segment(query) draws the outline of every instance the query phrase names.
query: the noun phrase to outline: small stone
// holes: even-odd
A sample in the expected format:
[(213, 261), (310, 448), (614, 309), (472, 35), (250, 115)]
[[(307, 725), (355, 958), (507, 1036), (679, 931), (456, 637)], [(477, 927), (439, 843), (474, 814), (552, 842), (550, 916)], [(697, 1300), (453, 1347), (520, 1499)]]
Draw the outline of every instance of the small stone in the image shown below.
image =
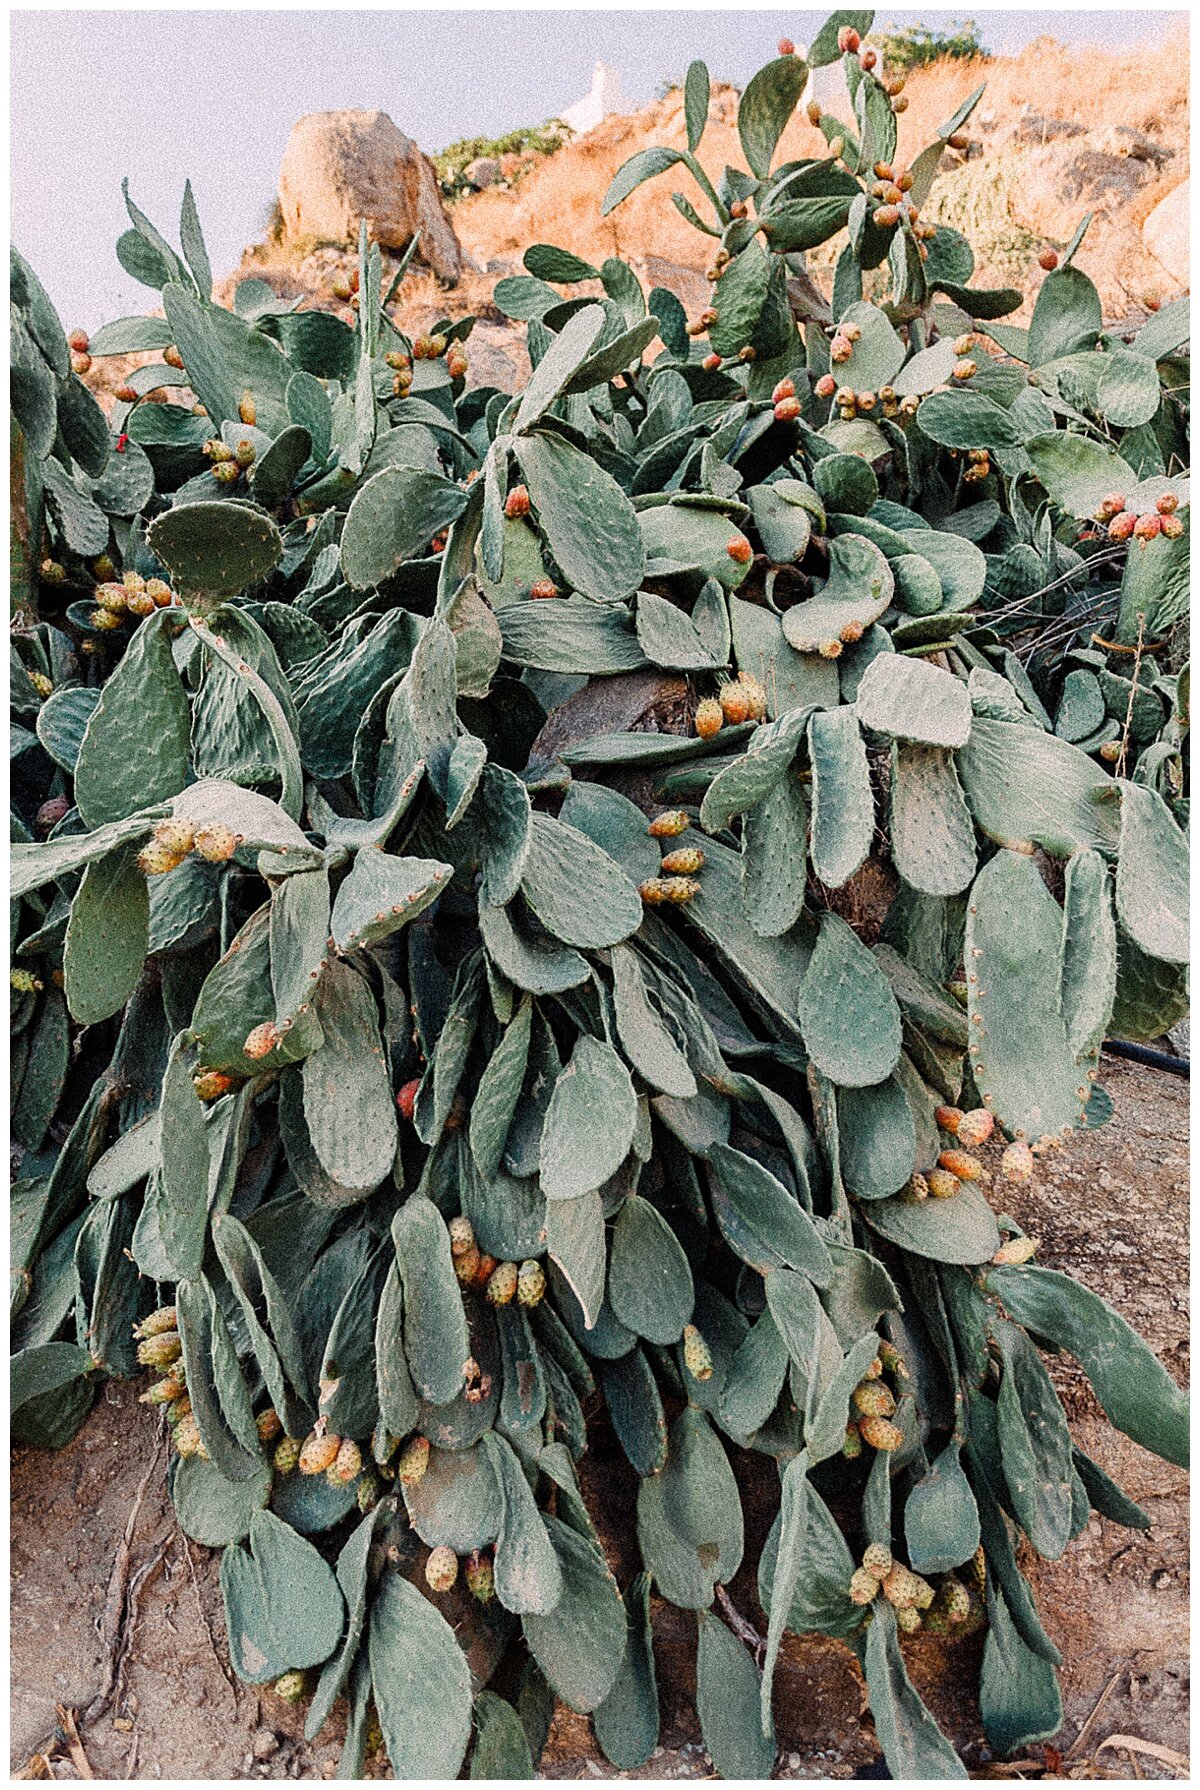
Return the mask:
[(267, 1728), (262, 1728), (255, 1733), (252, 1743), (253, 1756), (255, 1760), (264, 1760), (271, 1757), (279, 1748), (279, 1738), (274, 1732)]

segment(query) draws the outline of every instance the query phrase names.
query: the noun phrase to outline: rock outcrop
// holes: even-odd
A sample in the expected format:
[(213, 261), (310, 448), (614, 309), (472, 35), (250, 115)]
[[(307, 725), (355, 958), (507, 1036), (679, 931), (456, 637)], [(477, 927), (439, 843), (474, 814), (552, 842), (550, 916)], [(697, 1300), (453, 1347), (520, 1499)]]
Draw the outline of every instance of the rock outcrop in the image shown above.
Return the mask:
[(1190, 182), (1185, 180), (1155, 206), (1144, 221), (1142, 233), (1144, 246), (1157, 263), (1185, 290), (1190, 284), (1189, 225)]
[(433, 165), (382, 111), (346, 110), (307, 114), (294, 125), (281, 165), (278, 194), (285, 236), (295, 241), (344, 244), (357, 240), (360, 219), (365, 217), (373, 240), (385, 248), (400, 250), (419, 232), (418, 257), (446, 282), (456, 283), (464, 268), (461, 248), (442, 203)]

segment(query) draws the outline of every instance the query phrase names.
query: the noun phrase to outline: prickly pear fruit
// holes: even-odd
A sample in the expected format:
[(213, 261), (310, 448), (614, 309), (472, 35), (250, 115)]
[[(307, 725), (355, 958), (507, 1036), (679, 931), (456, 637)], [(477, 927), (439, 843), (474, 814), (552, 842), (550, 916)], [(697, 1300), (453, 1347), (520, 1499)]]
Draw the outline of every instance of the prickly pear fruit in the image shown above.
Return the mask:
[(412, 1121), (415, 1106), (415, 1102), (421, 1083), (420, 1078), (414, 1078), (403, 1085), (396, 1095), (396, 1104), (401, 1118), (407, 1121)]
[(870, 1447), (883, 1452), (892, 1452), (898, 1449), (903, 1441), (903, 1432), (887, 1418), (882, 1416), (866, 1416), (859, 1420), (858, 1428), (863, 1439)]
[(137, 1359), (141, 1365), (156, 1369), (167, 1369), (180, 1357), (182, 1350), (181, 1340), (177, 1331), (169, 1331), (148, 1336), (138, 1344)]
[(184, 1378), (173, 1372), (153, 1383), (144, 1394), (140, 1395), (139, 1402), (152, 1406), (168, 1404), (182, 1396), (186, 1390)]
[(896, 1401), (890, 1389), (879, 1380), (863, 1380), (852, 1392), (852, 1403), (863, 1417), (890, 1417), (895, 1413)]
[(215, 1070), (202, 1070), (195, 1076), (193, 1084), (198, 1098), (204, 1101), (214, 1100), (229, 1091), (233, 1084), (233, 1077), (224, 1072)]
[(448, 1227), (452, 1256), (461, 1256), (476, 1247), (475, 1234), (470, 1220), (461, 1214), (450, 1219)]
[(709, 1346), (698, 1328), (693, 1324), (687, 1324), (683, 1332), (683, 1342), (684, 1364), (691, 1377), (700, 1382), (705, 1382), (711, 1378), (713, 1371), (713, 1363)]
[(928, 1607), (933, 1600), (935, 1590), (923, 1578), (899, 1562), (894, 1562), (891, 1570), (882, 1583), (883, 1595), (898, 1609)]
[(737, 564), (747, 564), (753, 558), (753, 549), (750, 542), (743, 536), (739, 535), (732, 538), (727, 545), (727, 552), (730, 558)]
[(705, 371), (715, 371), (719, 369), (721, 364), (721, 356), (717, 353), (713, 352), (703, 357), (701, 365)]
[(942, 1151), (938, 1159), (938, 1165), (957, 1177), (961, 1181), (977, 1181), (982, 1177), (983, 1166), (978, 1159), (964, 1151), (953, 1149)]
[(957, 1135), (958, 1127), (964, 1115), (962, 1111), (955, 1106), (941, 1105), (934, 1109), (934, 1121), (942, 1129), (953, 1135)]
[(851, 1602), (861, 1607), (869, 1605), (879, 1593), (879, 1579), (861, 1567), (856, 1569), (851, 1578), (848, 1592)]
[(272, 1686), (274, 1694), (287, 1704), (294, 1705), (303, 1700), (307, 1690), (307, 1682), (304, 1672), (297, 1670), (290, 1670), (279, 1677)]
[(1059, 260), (1058, 252), (1048, 246), (1040, 252), (1038, 258), (1038, 264), (1044, 271), (1052, 271), (1057, 268)]
[(278, 1028), (272, 1021), (266, 1021), (253, 1028), (247, 1036), (243, 1045), (243, 1054), (255, 1061), (267, 1056), (279, 1045), (280, 1033)]
[(734, 680), (723, 685), (719, 693), (719, 700), (724, 720), (732, 725), (737, 725), (748, 719), (750, 711), (750, 698), (740, 680)]
[(861, 41), (858, 31), (850, 26), (844, 26), (839, 29), (837, 40), (838, 51), (842, 53), (854, 53), (859, 50)]
[(845, 1459), (851, 1460), (859, 1458), (862, 1454), (863, 1443), (856, 1424), (849, 1424), (846, 1429), (841, 1451)]
[(977, 1149), (989, 1140), (995, 1128), (995, 1121), (991, 1112), (983, 1108), (978, 1108), (970, 1111), (963, 1115), (956, 1134), (958, 1142), (968, 1149)]
[(560, 593), (553, 580), (545, 577), (534, 581), (530, 588), (530, 597), (535, 600), (548, 600), (558, 597)]
[(881, 1339), (879, 1345), (879, 1360), (885, 1372), (890, 1373), (893, 1377), (908, 1378), (908, 1369), (903, 1357), (893, 1344), (886, 1339)]
[(700, 882), (694, 878), (683, 876), (669, 876), (647, 879), (638, 886), (640, 896), (647, 906), (655, 906), (664, 904), (683, 905), (692, 900), (700, 892)]
[(193, 1456), (207, 1458), (207, 1452), (195, 1417), (189, 1412), (178, 1421), (174, 1427), (172, 1437), (177, 1451), (181, 1457), (186, 1458)]
[(1000, 1163), (1000, 1172), (1004, 1179), (1021, 1185), (1030, 1181), (1034, 1173), (1035, 1161), (1031, 1146), (1023, 1139), (1018, 1139), (1007, 1146), (1002, 1155)]
[(488, 1301), (496, 1305), (504, 1305), (510, 1303), (516, 1295), (518, 1283), (518, 1268), (516, 1262), (505, 1261), (498, 1264), (488, 1280), (486, 1294)]
[(950, 1623), (956, 1625), (966, 1621), (970, 1613), (970, 1595), (967, 1589), (958, 1579), (951, 1576), (943, 1580), (939, 1588), (934, 1607), (943, 1612)]
[(505, 515), (510, 519), (516, 519), (526, 516), (530, 509), (530, 500), (527, 487), (523, 484), (519, 484), (510, 491), (507, 497), (505, 505)]
[(319, 1434), (314, 1432), (304, 1441), (298, 1462), (300, 1474), (313, 1476), (327, 1471), (337, 1458), (342, 1439), (333, 1433)]
[(897, 1610), (896, 1615), (897, 1627), (902, 1634), (909, 1634), (919, 1632), (923, 1625), (921, 1616), (917, 1608), (902, 1608)]
[(993, 1265), (1012, 1266), (1022, 1265), (1031, 1259), (1036, 1252), (1037, 1240), (1028, 1236), (1018, 1236), (1005, 1241), (992, 1257)]
[(705, 855), (702, 849), (697, 847), (682, 847), (664, 855), (662, 862), (662, 870), (669, 874), (679, 874), (692, 877), (704, 866)]
[(282, 1421), (273, 1406), (256, 1416), (256, 1427), (260, 1442), (265, 1446), (273, 1442), (282, 1435)]
[(1156, 538), (1161, 531), (1163, 518), (1155, 512), (1150, 512), (1137, 517), (1133, 531), (1133, 537), (1142, 543)]
[(238, 406), (239, 417), (243, 424), (254, 427), (257, 419), (257, 405), (254, 397), (250, 390), (244, 391)]
[(349, 1485), (361, 1474), (363, 1463), (361, 1451), (358, 1443), (348, 1437), (341, 1440), (332, 1464), (327, 1469), (327, 1477), (333, 1485)]
[(64, 795), (50, 798), (39, 806), (35, 819), (35, 826), (40, 833), (47, 834), (66, 817), (70, 810), (71, 804)]
[(241, 474), (241, 469), (236, 460), (231, 459), (219, 462), (211, 468), (212, 477), (218, 483), (230, 485), (236, 483)]
[(175, 869), (182, 863), (187, 853), (174, 850), (161, 843), (156, 839), (151, 839), (137, 856), (137, 863), (140, 870), (147, 876), (166, 874)]
[(824, 374), (817, 380), (815, 388), (816, 395), (824, 400), (833, 397), (837, 388), (835, 378), (830, 374)]
[(950, 1199), (956, 1197), (961, 1189), (962, 1183), (959, 1177), (946, 1168), (939, 1168), (930, 1172), (926, 1178), (929, 1195), (938, 1199)]
[(1171, 514), (1161, 516), (1160, 531), (1165, 538), (1174, 540), (1182, 537), (1184, 530), (1184, 522), (1179, 516)]
[(272, 1464), (275, 1471), (283, 1476), (291, 1472), (298, 1466), (303, 1444), (299, 1438), (285, 1436), (278, 1442), (272, 1457)]
[(774, 407), (774, 416), (776, 420), (783, 422), (797, 421), (803, 411), (798, 399), (793, 397), (778, 401)]
[(478, 1280), (481, 1261), (481, 1254), (473, 1243), (470, 1247), (453, 1256), (453, 1261), (456, 1277), (461, 1285), (468, 1286), (476, 1284)]
[(715, 698), (703, 698), (696, 708), (695, 725), (697, 735), (705, 739), (713, 737), (720, 731), (724, 721), (724, 715), (721, 703)]
[(378, 1502), (380, 1494), (380, 1483), (373, 1473), (367, 1472), (361, 1476), (356, 1493), (356, 1506), (360, 1514), (367, 1515)]
[(901, 1190), (898, 1197), (906, 1203), (918, 1203), (928, 1198), (930, 1190), (927, 1178), (921, 1174), (915, 1172)]
[(433, 1548), (425, 1564), (425, 1581), (434, 1592), (443, 1593), (453, 1588), (458, 1576), (458, 1558), (452, 1548), (444, 1545)]
[(1109, 524), (1107, 530), (1108, 537), (1116, 542), (1128, 539), (1133, 533), (1137, 518), (1132, 512), (1125, 511), (1115, 517)]
[(664, 811), (649, 821), (648, 830), (649, 836), (657, 838), (676, 837), (686, 831), (691, 822), (691, 817), (682, 809)]
[(488, 1603), (494, 1595), (494, 1572), (491, 1556), (486, 1550), (475, 1549), (467, 1557), (464, 1568), (464, 1579), (468, 1591), (482, 1604)]
[(232, 858), (237, 848), (240, 837), (224, 825), (210, 825), (198, 829), (195, 836), (194, 848), (207, 862), (220, 863)]
[(445, 353), (447, 345), (446, 337), (442, 335), (422, 335), (414, 341), (412, 350), (414, 359), (436, 359)]
[(44, 987), (43, 983), (30, 972), (25, 970), (12, 970), (10, 974), (10, 986), (14, 992), (21, 994), (27, 994), (39, 991)]
[(819, 103), (814, 100), (809, 102), (806, 107), (806, 113), (811, 124), (815, 127), (819, 127), (823, 114)]
[(411, 1487), (419, 1483), (424, 1477), (428, 1464), (430, 1452), (430, 1443), (423, 1435), (414, 1435), (404, 1449), (399, 1458), (397, 1466), (397, 1477), (402, 1485)]
[[(181, 1396), (166, 1405), (166, 1414), (168, 1423), (173, 1429), (186, 1416), (190, 1414), (192, 1409), (190, 1398), (185, 1391)], [(176, 1372), (182, 1366), (181, 1362), (172, 1372)]]
[(536, 1259), (530, 1259), (521, 1263), (519, 1269), (516, 1295), (518, 1303), (530, 1309), (537, 1306), (543, 1297), (546, 1283), (544, 1270)]
[(885, 1580), (893, 1569), (893, 1558), (889, 1549), (882, 1544), (872, 1543), (866, 1549), (862, 1558), (862, 1567), (879, 1581)]

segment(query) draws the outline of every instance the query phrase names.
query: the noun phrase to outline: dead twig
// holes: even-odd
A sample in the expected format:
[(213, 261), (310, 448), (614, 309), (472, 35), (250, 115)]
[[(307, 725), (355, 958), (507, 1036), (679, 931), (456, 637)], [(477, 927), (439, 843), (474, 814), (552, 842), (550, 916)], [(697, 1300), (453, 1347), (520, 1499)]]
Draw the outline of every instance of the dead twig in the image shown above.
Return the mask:
[(126, 1609), (132, 1561), (133, 1544), (141, 1511), (149, 1486), (159, 1467), (159, 1436), (150, 1462), (135, 1494), (121, 1541), (118, 1546), (106, 1594), (104, 1609), (98, 1626), (101, 1640), (106, 1650), (105, 1677), (82, 1718), (85, 1726), (94, 1722), (110, 1704), (116, 1682), (126, 1623)]
[(732, 1630), (751, 1650), (755, 1657), (757, 1664), (761, 1667), (766, 1645), (766, 1638), (760, 1635), (752, 1623), (739, 1612), (729, 1596), (724, 1586), (718, 1584), (716, 1591), (718, 1601)]
[[(1100, 1743), (1096, 1750), (1097, 1755), (1108, 1748), (1119, 1749), (1132, 1755), (1142, 1754), (1170, 1767), (1179, 1775), (1186, 1777), (1190, 1775), (1190, 1759), (1174, 1750), (1159, 1743), (1124, 1734), (1115, 1734), (1108, 1737)], [(1142, 1776), (1139, 1770), (1136, 1775)]]
[(1121, 1676), (1121, 1671), (1117, 1670), (1109, 1680), (1065, 1755), (1066, 1760), (1073, 1758), (1082, 1748), (1094, 1728), (1100, 1713)]
[(76, 1722), (76, 1712), (61, 1705), (56, 1705), (57, 1712), (73, 1765), (82, 1779), (93, 1780), (96, 1776), (88, 1760), (80, 1738)]

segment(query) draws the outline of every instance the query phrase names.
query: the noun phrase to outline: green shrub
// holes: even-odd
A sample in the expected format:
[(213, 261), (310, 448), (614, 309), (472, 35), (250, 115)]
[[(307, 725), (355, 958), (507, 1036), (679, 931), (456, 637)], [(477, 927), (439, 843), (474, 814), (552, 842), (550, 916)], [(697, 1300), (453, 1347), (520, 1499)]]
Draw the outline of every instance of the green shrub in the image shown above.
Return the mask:
[[(1149, 1518), (1075, 1446), (1039, 1349), (1076, 1355), (1114, 1425), (1171, 1462), (1187, 1458), (1186, 1398), (1134, 1332), (1070, 1276), (1041, 1267), (1005, 1200), (1049, 1148), (1111, 1110), (1096, 1078), (1105, 1034), (1153, 1036), (1186, 1009), (1186, 667), (1181, 671), (1188, 542), (1186, 300), (1115, 339), (1070, 246), (1023, 328), (1006, 323), (1021, 294), (974, 287), (968, 242), (915, 216), (974, 94), (890, 196), (896, 120), (886, 86), (846, 51), (858, 134), (824, 119), (829, 157), (775, 167), (776, 145), (808, 74), (794, 57), (769, 62), (740, 99), (745, 170), (701, 171), (709, 77), (694, 63), (686, 80), (689, 149), (648, 149), (617, 174), (605, 210), (650, 176), (690, 174), (715, 257), (711, 311), (697, 320), (626, 267), (536, 244), (495, 302), (526, 325), (533, 375), (517, 396), (466, 384), (469, 318), (410, 343), (390, 322), (378, 249), (360, 240), (357, 329), (243, 282), (231, 313), (218, 308), (189, 188), (176, 252), (134, 205), (117, 253), (165, 314), (117, 320), (74, 354), (158, 353), (102, 417), (33, 271), (14, 256), (15, 592), (13, 783), (14, 1436), (58, 1447), (79, 1428), (102, 1376), (148, 1373), (175, 1438), (169, 1487), (185, 1533), (218, 1548), (235, 1670), (309, 1704), (310, 1735), (344, 1694), (350, 1711), (341, 1775), (360, 1775), (373, 1703), (396, 1776), (454, 1777), (474, 1733), (472, 1776), (531, 1776), (556, 1698), (591, 1716), (607, 1758), (636, 1771), (657, 1743), (651, 1598), (696, 1612), (698, 1714), (719, 1773), (771, 1774), (771, 1677), (785, 1630), (839, 1637), (861, 1661), (880, 1742), (895, 1777), (966, 1776), (906, 1674), (901, 1635), (985, 1631), (979, 1699), (989, 1746), (1006, 1755), (1059, 1728), (1058, 1656), (1017, 1561), (1019, 1542), (1056, 1559), (1095, 1510), (1135, 1528)], [(600, 1400), (635, 1472), (641, 1572), (620, 1592), (575, 1477)], [(756, 1566), (768, 1626), (763, 1671), (714, 1606), (745, 1555), (737, 1451), (777, 1462), (781, 1510)], [(829, 302), (805, 275), (805, 251), (848, 227)], [(808, 54), (828, 63), (859, 14), (834, 16)], [(868, 881), (887, 913), (853, 929)], [(863, 302), (863, 273), (880, 267), (887, 293)]]
[(945, 27), (930, 28), (920, 22), (891, 32), (873, 34), (872, 40), (889, 66), (904, 74), (942, 59), (958, 59), (967, 60), (986, 57), (990, 54), (981, 41), (980, 30), (975, 20), (952, 21)]
[(476, 137), (459, 140), (432, 157), (443, 197), (450, 203), (475, 190), (465, 176), (465, 169), (476, 159), (519, 155), (528, 157), (552, 155), (572, 138), (571, 128), (559, 120), (550, 120), (539, 126), (519, 128), (494, 139)]

